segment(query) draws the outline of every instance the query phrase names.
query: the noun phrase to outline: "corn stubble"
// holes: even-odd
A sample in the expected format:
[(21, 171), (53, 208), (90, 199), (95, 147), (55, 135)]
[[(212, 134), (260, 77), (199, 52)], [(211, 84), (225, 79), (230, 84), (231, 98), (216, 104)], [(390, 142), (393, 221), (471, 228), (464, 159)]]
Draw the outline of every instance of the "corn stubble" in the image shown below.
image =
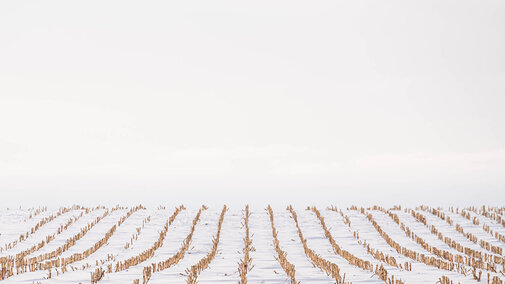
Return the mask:
[(238, 272), (240, 276), (239, 284), (247, 284), (247, 273), (253, 269), (254, 265), (252, 265), (252, 259), (250, 256), (250, 252), (255, 250), (252, 244), (252, 240), (250, 235), (249, 224), (249, 220), (250, 214), (249, 209), (249, 205), (246, 205), (244, 213), (243, 222), (242, 224), (245, 229), (244, 245), (243, 252), (244, 256), (241, 260), (238, 265)]
[[(353, 206), (346, 211), (352, 216), (361, 215), (394, 252), (412, 261), (401, 263), (392, 255), (373, 247), (361, 238), (350, 217), (334, 206), (327, 208), (329, 214), (338, 214), (349, 235), (366, 253), (371, 261), (359, 257), (341, 247), (332, 235), (321, 212), (315, 207), (307, 207), (308, 214), (312, 214), (322, 229), (321, 233), (331, 246), (333, 253), (349, 264), (366, 273), (370, 273), (387, 284), (405, 284), (404, 280), (390, 272), (420, 274), (413, 268), (412, 263), (424, 264), (444, 271), (450, 274), (439, 277), (436, 283), (445, 284), (459, 283), (451, 279), (454, 275), (489, 284), (502, 284), (505, 273), (505, 260), (500, 243), (505, 243), (505, 237), (497, 226), (505, 227), (505, 208), (485, 207), (451, 208), (447, 211), (422, 205), (413, 209), (396, 206), (388, 209), (378, 206), (366, 208)], [(31, 208), (25, 218), (32, 221), (32, 227), (1, 247), (0, 252), (6, 252), (25, 242), (41, 229), (58, 219), (64, 221), (45, 237), (15, 254), (0, 257), (0, 280), (29, 272), (44, 271), (46, 280), (68, 272), (94, 269), (90, 274), (90, 283), (97, 283), (112, 274), (127, 270), (132, 267), (142, 265), (142, 276), (134, 280), (133, 284), (148, 283), (154, 274), (172, 267), (181, 261), (191, 248), (194, 233), (202, 215), (208, 208), (203, 205), (194, 216), (189, 232), (177, 252), (166, 259), (154, 262), (148, 262), (163, 245), (170, 227), (185, 208), (182, 204), (175, 208), (162, 227), (157, 239), (145, 250), (122, 261), (116, 261), (116, 255), (106, 254), (90, 262), (89, 257), (105, 247), (118, 228), (137, 212), (147, 209), (141, 205), (129, 208), (117, 206), (112, 208), (102, 206), (88, 207), (75, 205), (71, 207), (63, 207), (50, 215), (46, 207)], [(305, 237), (295, 209), (290, 204), (286, 209), (290, 214), (306, 258), (316, 267), (338, 284), (350, 283), (339, 266), (321, 256)], [(255, 267), (251, 253), (255, 251), (250, 225), (250, 209), (248, 204), (242, 211), (241, 225), (244, 230), (242, 256), (236, 269), (239, 284), (247, 284), (248, 273)], [(217, 230), (212, 240), (212, 246), (205, 256), (185, 270), (186, 284), (196, 284), (201, 272), (208, 269), (218, 252), (222, 227), (228, 207), (224, 205), (217, 223)], [(279, 232), (275, 226), (273, 208), (268, 204), (266, 215), (270, 222), (274, 258), (282, 268), (288, 281), (292, 284), (299, 283), (296, 279), (297, 272), (294, 264), (288, 259), (288, 255), (278, 237)], [(83, 250), (64, 257), (62, 254), (74, 246), (105, 218), (110, 217), (114, 211), (120, 217), (96, 242), (86, 245)], [(381, 214), (422, 249), (425, 253), (405, 247), (387, 233), (374, 218), (375, 214)], [(35, 254), (63, 233), (75, 228), (78, 220), (96, 216), (60, 245), (55, 246), (45, 253)], [(418, 226), (413, 229), (406, 225), (405, 218), (410, 218), (426, 228), (425, 234), (431, 234), (449, 247), (451, 251), (441, 248), (422, 237)], [(138, 239), (144, 226), (151, 221), (151, 216), (146, 216), (122, 248), (127, 252)], [(440, 220), (460, 237), (456, 238), (431, 220)], [(471, 226), (482, 229), (484, 235), (478, 235), (465, 226)], [(157, 210), (166, 210), (163, 205)], [(475, 244), (477, 249), (468, 245)]]

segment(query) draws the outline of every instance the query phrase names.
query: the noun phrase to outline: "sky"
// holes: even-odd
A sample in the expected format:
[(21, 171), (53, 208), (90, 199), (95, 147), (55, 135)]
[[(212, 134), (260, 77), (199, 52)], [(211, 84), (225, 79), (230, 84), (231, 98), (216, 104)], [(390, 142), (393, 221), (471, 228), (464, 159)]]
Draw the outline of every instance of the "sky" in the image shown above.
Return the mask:
[(245, 204), (358, 204), (503, 205), (505, 194), (505, 2), (500, 0), (346, 1), (91, 1), (9, 1), (0, 1), (0, 206), (34, 205), (139, 203), (150, 204)]

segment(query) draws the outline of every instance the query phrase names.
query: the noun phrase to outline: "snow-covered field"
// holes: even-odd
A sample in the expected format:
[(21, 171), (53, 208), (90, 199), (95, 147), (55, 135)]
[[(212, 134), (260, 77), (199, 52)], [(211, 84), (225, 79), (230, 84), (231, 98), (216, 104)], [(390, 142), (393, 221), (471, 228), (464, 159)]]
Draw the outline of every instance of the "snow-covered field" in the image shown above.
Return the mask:
[[(380, 207), (366, 208), (353, 207), (345, 208), (302, 208), (295, 207), (266, 209), (250, 207), (246, 212), (245, 207), (149, 208), (142, 207), (88, 208), (74, 206), (67, 208), (0, 209), (0, 247), (1, 283), (169, 283), (291, 283), (295, 282), (308, 283), (451, 283), (500, 283), (504, 282), (505, 212), (504, 208), (384, 208)], [(247, 228), (250, 242), (246, 242)]]

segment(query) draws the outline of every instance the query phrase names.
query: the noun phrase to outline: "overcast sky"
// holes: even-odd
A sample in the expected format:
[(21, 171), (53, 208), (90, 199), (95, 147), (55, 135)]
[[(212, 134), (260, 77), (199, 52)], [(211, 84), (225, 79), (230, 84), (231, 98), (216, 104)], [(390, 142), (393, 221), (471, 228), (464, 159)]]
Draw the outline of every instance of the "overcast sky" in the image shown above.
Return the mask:
[(493, 1), (403, 1), (260, 1), (14, 1), (0, 1), (0, 205), (125, 202), (263, 203), (406, 204), (502, 204), (505, 199), (505, 1)]

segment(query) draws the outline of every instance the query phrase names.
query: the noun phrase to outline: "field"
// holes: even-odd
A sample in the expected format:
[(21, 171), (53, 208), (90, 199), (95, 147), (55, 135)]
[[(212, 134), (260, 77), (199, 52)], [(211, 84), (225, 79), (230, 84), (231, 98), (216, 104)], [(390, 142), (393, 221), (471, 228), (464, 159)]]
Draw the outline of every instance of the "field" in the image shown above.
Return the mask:
[(452, 208), (434, 208), (423, 206), (415, 208), (351, 207), (330, 207), (326, 208), (306, 207), (265, 208), (243, 207), (169, 207), (147, 208), (140, 205), (135, 207), (99, 207), (89, 208), (77, 206), (56, 209), (40, 208), (4, 208), (0, 210), (0, 283), (426, 283), (503, 283), (505, 276), (505, 259), (502, 252), (505, 247), (505, 209), (486, 207)]

